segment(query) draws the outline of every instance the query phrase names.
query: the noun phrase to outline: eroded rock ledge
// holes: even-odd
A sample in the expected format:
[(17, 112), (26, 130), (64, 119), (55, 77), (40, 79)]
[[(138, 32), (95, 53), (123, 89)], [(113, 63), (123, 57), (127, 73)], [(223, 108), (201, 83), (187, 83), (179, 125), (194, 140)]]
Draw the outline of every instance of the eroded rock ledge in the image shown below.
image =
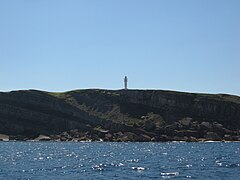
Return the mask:
[(212, 141), (240, 141), (240, 131), (233, 131), (225, 128), (220, 124), (216, 122), (211, 123), (207, 122), (198, 123), (198, 122), (192, 120), (192, 118), (184, 118), (178, 122), (168, 125), (150, 132), (140, 128), (136, 128), (133, 132), (125, 131), (114, 131), (104, 130), (100, 128), (96, 128), (89, 131), (82, 131), (78, 129), (75, 129), (68, 131), (63, 132), (59, 134), (53, 135), (40, 135), (36, 137), (32, 136), (32, 137), (21, 135), (14, 136), (0, 135), (0, 140), (6, 141), (13, 140), (28, 141), (26, 140), (41, 141), (65, 141), (82, 142), (84, 141), (89, 142), (93, 141), (126, 142), (150, 142), (148, 141), (156, 142), (179, 141), (193, 142)]

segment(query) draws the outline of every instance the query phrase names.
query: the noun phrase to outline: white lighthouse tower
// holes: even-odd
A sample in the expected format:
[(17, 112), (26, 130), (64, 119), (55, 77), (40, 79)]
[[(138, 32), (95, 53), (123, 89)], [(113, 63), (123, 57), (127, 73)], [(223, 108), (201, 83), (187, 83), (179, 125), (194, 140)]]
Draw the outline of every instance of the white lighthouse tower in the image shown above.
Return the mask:
[(126, 75), (124, 78), (124, 89), (127, 90), (127, 87), (128, 79)]

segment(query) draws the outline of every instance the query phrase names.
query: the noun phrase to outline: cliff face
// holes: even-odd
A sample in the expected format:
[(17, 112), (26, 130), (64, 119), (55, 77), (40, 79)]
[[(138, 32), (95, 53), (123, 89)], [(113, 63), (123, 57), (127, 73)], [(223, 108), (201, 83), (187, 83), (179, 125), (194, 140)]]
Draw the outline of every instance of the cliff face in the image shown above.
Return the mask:
[(239, 127), (240, 123), (240, 98), (236, 96), (225, 95), (221, 94), (217, 95), (199, 94), (182, 93), (178, 92), (162, 91), (129, 91), (124, 94), (126, 98), (126, 102), (132, 104), (136, 104), (145, 106), (140, 111), (144, 112), (145, 107), (154, 113), (162, 115), (167, 122), (173, 122), (185, 117), (190, 117), (201, 122), (202, 121), (207, 121), (211, 122), (216, 121), (230, 128), (235, 128)]
[(51, 134), (58, 133), (62, 131), (70, 129), (79, 128), (84, 129), (89, 120), (96, 122), (100, 121), (97, 118), (89, 116), (88, 114), (67, 103), (63, 100), (55, 97), (45, 92), (37, 91), (15, 91), (17, 92), (3, 93), (0, 94), (0, 132), (6, 134), (14, 134), (35, 135), (40, 133), (47, 134)]
[(54, 134), (73, 129), (88, 130), (97, 127), (114, 131), (128, 129), (128, 131), (134, 131), (135, 128), (142, 128), (148, 131), (155, 128), (161, 128), (161, 126), (174, 123), (184, 118), (189, 117), (198, 122), (217, 122), (230, 129), (239, 129), (240, 125), (240, 98), (236, 96), (217, 94), (219, 95), (185, 93), (169, 91), (151, 90), (93, 90), (79, 90), (62, 93), (52, 93), (34, 90), (24, 91), (16, 91), (5, 93), (0, 93), (0, 133), (14, 135), (23, 135)]

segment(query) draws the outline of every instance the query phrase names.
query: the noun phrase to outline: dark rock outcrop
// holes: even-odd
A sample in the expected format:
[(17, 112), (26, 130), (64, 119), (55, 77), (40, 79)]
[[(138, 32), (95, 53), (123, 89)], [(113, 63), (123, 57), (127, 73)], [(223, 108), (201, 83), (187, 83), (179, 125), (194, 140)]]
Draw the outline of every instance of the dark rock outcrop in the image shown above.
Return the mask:
[[(220, 140), (238, 139), (240, 124), (240, 97), (236, 96), (221, 94), (214, 95), (210, 94), (180, 93), (182, 92), (154, 90), (108, 90), (91, 89), (87, 90), (79, 90), (62, 93), (52, 93), (34, 90), (0, 93), (0, 133), (9, 135), (18, 139), (34, 139), (41, 134), (48, 136), (53, 140), (72, 140), (76, 141), (87, 140), (128, 141), (159, 141), (178, 140), (195, 141), (202, 138), (209, 139)], [(117, 135), (120, 131), (123, 135)]]

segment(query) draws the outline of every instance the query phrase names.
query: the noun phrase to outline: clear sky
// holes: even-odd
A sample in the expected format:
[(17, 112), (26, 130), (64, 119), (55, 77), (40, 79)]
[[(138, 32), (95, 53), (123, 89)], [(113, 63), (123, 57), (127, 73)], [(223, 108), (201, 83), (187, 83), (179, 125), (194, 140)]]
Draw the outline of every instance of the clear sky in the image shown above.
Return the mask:
[(117, 89), (123, 88), (123, 79), (126, 74), (129, 78), (129, 88), (138, 89), (163, 89), (193, 92), (218, 93), (226, 93), (240, 95), (240, 0), (33, 0), (0, 0), (0, 91), (7, 91), (19, 89), (37, 89), (51, 91), (63, 91), (75, 89), (94, 88)]

